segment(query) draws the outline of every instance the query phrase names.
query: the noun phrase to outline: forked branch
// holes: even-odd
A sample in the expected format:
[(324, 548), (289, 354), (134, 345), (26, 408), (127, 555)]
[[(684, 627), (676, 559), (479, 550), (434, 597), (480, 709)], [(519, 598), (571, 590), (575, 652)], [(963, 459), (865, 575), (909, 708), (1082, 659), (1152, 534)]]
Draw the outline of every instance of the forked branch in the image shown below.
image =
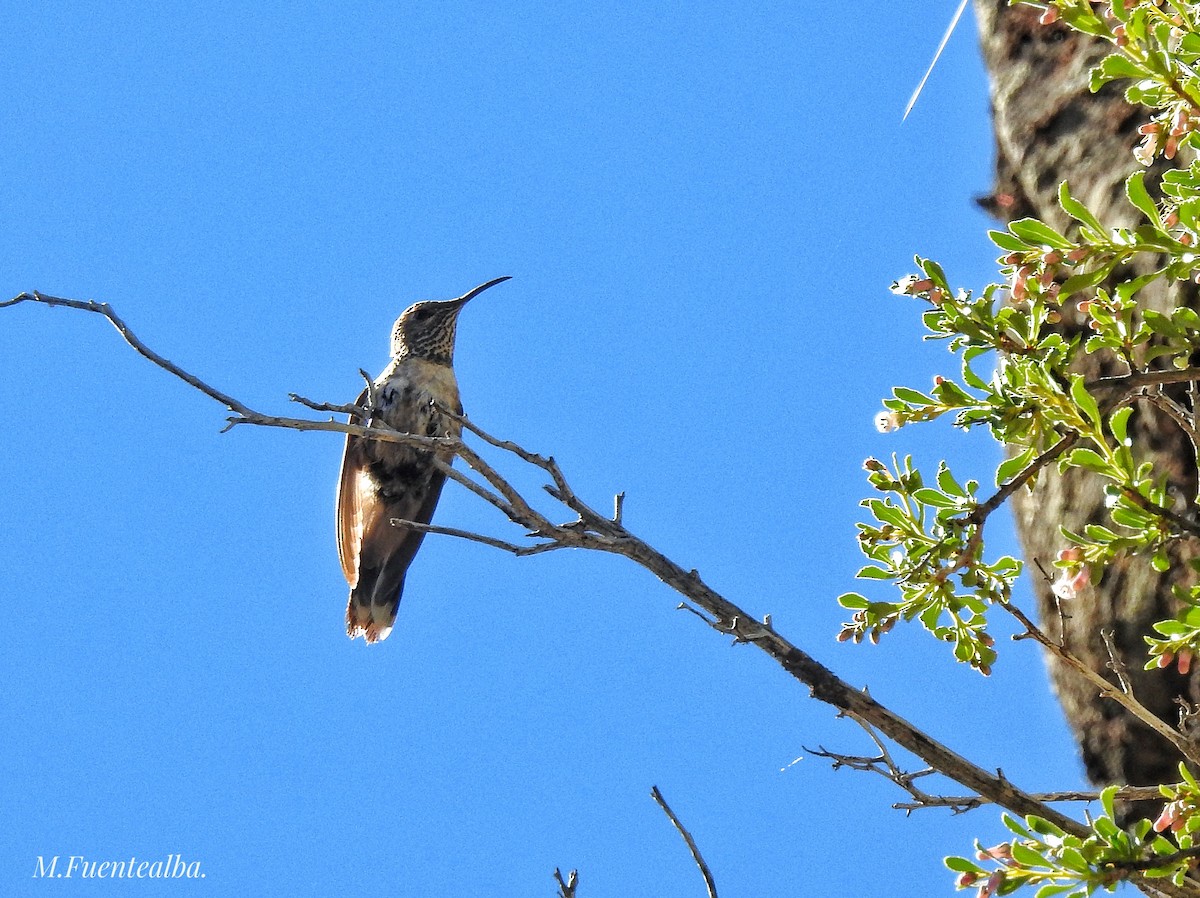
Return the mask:
[[(480, 479), (440, 462), (446, 474), (501, 512), (535, 542), (525, 545), (453, 528), (424, 525), (424, 530), (479, 542), (516, 554), (536, 554), (570, 546), (621, 555), (649, 571), (703, 612), (702, 618), (717, 631), (734, 637), (735, 642), (752, 644), (775, 660), (786, 672), (809, 688), (810, 694), (876, 731), (980, 797), (1022, 816), (1033, 813), (1072, 833), (1086, 838), (1090, 828), (1013, 785), (1005, 777), (973, 764), (858, 688), (853, 687), (779, 633), (766, 616), (762, 623), (707, 585), (696, 571), (685, 569), (630, 532), (624, 524), (620, 499), (611, 518), (595, 510), (575, 493), (554, 458), (533, 453), (512, 442), (495, 438), (466, 418), (460, 419), (465, 430), (486, 444), (542, 471), (550, 480), (545, 491), (573, 516), (556, 524), (482, 456), (459, 439), (412, 436), (382, 427), (265, 415), (209, 385), (145, 346), (107, 304), (26, 293), (0, 305), (0, 309), (28, 302), (73, 308), (104, 316), (139, 354), (233, 411), (226, 429), (239, 424), (357, 434), (375, 439), (407, 443), (433, 450), (451, 448)], [(292, 398), (314, 410), (346, 412), (368, 419), (368, 410)], [(1045, 463), (1066, 449), (1061, 443), (1048, 451)], [(1175, 894), (1170, 886), (1156, 880), (1152, 887)], [(1139, 871), (1130, 875), (1146, 886)], [(559, 884), (573, 889), (573, 880)]]

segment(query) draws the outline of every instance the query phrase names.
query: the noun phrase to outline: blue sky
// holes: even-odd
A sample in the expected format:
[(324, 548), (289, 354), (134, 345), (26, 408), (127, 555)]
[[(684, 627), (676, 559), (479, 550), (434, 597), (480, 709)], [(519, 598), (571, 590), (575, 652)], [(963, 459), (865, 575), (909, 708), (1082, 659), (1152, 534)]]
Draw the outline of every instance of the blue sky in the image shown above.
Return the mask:
[[(955, 282), (979, 288), (995, 276), (986, 218), (970, 202), (991, 185), (990, 124), (973, 23), (966, 17), (908, 122), (899, 120), (956, 3), (895, 4), (645, 4), (205, 4), (202, 9), (9, 2), (0, 11), (10, 59), (0, 97), (1, 269), (9, 296), (28, 289), (109, 302), (154, 349), (260, 410), (289, 414), (288, 392), (346, 402), (386, 363), (391, 321), (416, 298), (448, 298), (496, 275), (514, 276), (472, 304), (460, 319), (457, 369), (467, 413), (493, 433), (556, 456), (578, 492), (602, 508), (624, 489), (626, 525), (839, 671), (977, 762), (1034, 789), (1080, 786), (1076, 757), (1032, 647), (1006, 644), (990, 681), (959, 666), (923, 633), (894, 632), (877, 648), (834, 643), (859, 558), (854, 539), (865, 457), (900, 451), (986, 479), (999, 450), (941, 425), (880, 436), (871, 421), (889, 387), (955, 372), (943, 347), (920, 343), (919, 307), (887, 292), (918, 252), (940, 259)], [(952, 894), (940, 857), (1002, 836), (994, 813), (894, 812), (892, 786), (809, 757), (802, 745), (867, 753), (866, 739), (761, 656), (706, 629), (654, 578), (621, 559), (566, 553), (523, 559), (445, 537), (428, 538), (410, 574), (395, 633), (373, 649), (344, 637), (345, 586), (335, 552), (332, 502), (342, 441), (336, 436), (241, 428), (222, 435), (223, 408), (135, 356), (98, 317), (28, 306), (0, 311), (0, 398), (6, 411), (0, 550), (0, 814), (0, 894), (162, 894), (163, 883), (33, 880), (37, 857), (156, 858), (173, 852), (202, 863), (205, 880), (167, 884), (171, 892), (217, 895), (554, 895), (553, 868), (580, 869), (580, 897), (704, 894), (685, 847), (648, 795), (656, 784), (698, 839), (723, 895)], [(490, 507), (450, 486), (437, 522), (515, 538)], [(993, 552), (1016, 551), (1010, 532), (995, 524)]]

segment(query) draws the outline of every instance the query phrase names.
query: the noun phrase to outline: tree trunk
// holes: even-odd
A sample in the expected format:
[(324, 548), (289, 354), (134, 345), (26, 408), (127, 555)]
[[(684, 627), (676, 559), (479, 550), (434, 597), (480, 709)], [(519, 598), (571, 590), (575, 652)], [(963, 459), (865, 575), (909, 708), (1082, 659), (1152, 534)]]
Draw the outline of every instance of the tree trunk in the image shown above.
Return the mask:
[[(1007, 0), (975, 0), (985, 61), (990, 73), (997, 156), (995, 187), (980, 203), (1003, 221), (1034, 215), (1068, 234), (1072, 223), (1057, 205), (1056, 192), (1061, 180), (1107, 225), (1130, 225), (1138, 218), (1124, 198), (1123, 181), (1138, 166), (1131, 152), (1140, 139), (1135, 129), (1147, 119), (1146, 111), (1126, 105), (1120, 85), (1110, 85), (1093, 95), (1087, 88), (1089, 69), (1112, 50), (1107, 43), (1039, 22), (1040, 10), (1025, 6), (1008, 7)], [(1079, 533), (1086, 523), (1106, 521), (1103, 481), (1090, 472), (1046, 470), (1032, 492), (1022, 490), (1013, 506), (1028, 568), (1033, 577), (1042, 625), (1054, 636), (1063, 635), (1067, 647), (1089, 665), (1115, 681), (1101, 632), (1111, 630), (1119, 661), (1127, 670), (1136, 698), (1172, 725), (1179, 721), (1178, 697), (1194, 698), (1188, 680), (1173, 667), (1144, 671), (1148, 650), (1144, 640), (1154, 622), (1174, 615), (1176, 608), (1170, 585), (1189, 581), (1188, 553), (1176, 550), (1171, 571), (1156, 574), (1144, 558), (1125, 558), (1108, 568), (1098, 580), (1060, 610), (1035, 561), (1049, 571), (1057, 552), (1066, 546), (1059, 525)], [(1052, 681), (1080, 747), (1087, 774), (1094, 783), (1146, 785), (1177, 781), (1179, 756), (1172, 747), (1056, 660), (1049, 661)], [(1148, 461), (1187, 497), (1196, 496), (1196, 460), (1186, 437), (1168, 418), (1140, 403), (1129, 427), (1139, 459)], [(1160, 281), (1138, 294), (1141, 304), (1161, 310), (1183, 303), (1195, 305), (1194, 289)], [(1083, 357), (1079, 368), (1088, 378), (1125, 371), (1111, 355)], [(1084, 325), (1072, 299), (1067, 299), (1063, 328), (1077, 334)], [(1141, 815), (1156, 813), (1153, 802), (1129, 810)]]

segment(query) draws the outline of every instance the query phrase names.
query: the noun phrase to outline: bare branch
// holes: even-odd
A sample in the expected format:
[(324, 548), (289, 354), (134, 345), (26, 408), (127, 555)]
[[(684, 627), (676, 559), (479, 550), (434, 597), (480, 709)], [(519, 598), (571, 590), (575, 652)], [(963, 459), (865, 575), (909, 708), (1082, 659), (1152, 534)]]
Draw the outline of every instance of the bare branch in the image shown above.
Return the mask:
[(1163, 506), (1156, 504), (1135, 490), (1124, 487), (1122, 494), (1141, 509), (1153, 515), (1161, 518), (1173, 524), (1182, 532), (1200, 536), (1200, 523)]
[(397, 518), (391, 518), (390, 525), (426, 533), (431, 533), (450, 536), (483, 544), (509, 552), (518, 557), (534, 555), (565, 548), (562, 543), (550, 541), (532, 545), (519, 545), (470, 531)]
[(576, 870), (571, 870), (565, 880), (560, 870), (556, 868), (553, 875), (559, 887), (559, 894), (558, 898), (576, 898), (576, 890), (578, 882), (578, 875)]
[(1087, 390), (1101, 389), (1119, 389), (1128, 392), (1147, 386), (1183, 383), (1193, 383), (1200, 380), (1200, 368), (1140, 371), (1127, 374), (1102, 377), (1085, 383)]
[[(914, 801), (893, 803), (892, 807), (910, 814), (915, 810), (931, 808), (949, 808), (955, 814), (963, 813), (995, 802), (978, 795), (962, 796), (946, 796), (929, 793), (917, 787), (914, 781), (940, 772), (930, 767), (915, 771), (906, 771), (898, 765), (883, 742), (869, 725), (856, 719), (875, 744), (878, 754), (871, 756), (854, 755), (828, 751), (823, 746), (817, 749), (804, 748), (809, 754), (830, 760), (834, 770), (844, 767), (859, 771), (878, 774), (910, 794)], [(1030, 793), (1030, 797), (1044, 803), (1056, 803), (1100, 800), (1100, 793), (1096, 791), (1057, 791), (1040, 793)], [(1123, 786), (1116, 793), (1116, 799), (1127, 801), (1164, 799), (1158, 786)]]
[(1200, 763), (1200, 750), (1188, 739), (1159, 718), (1119, 687), (1110, 682), (1037, 627), (1020, 608), (1011, 603), (1000, 603), (1002, 607), (1021, 623), (1027, 635), (1035, 640), (1095, 686), (1105, 696), (1114, 700), (1149, 728), (1174, 745), (1183, 757), (1195, 764)]
[[(962, 808), (971, 809), (985, 805), (991, 805), (990, 801), (979, 796), (931, 796), (920, 802), (897, 802), (891, 807), (908, 812), (921, 809), (941, 807), (952, 808), (957, 814)], [(1031, 797), (1046, 803), (1090, 802), (1100, 800), (1100, 793), (1095, 791), (1052, 791), (1054, 792), (1030, 793)], [(1157, 787), (1143, 786), (1126, 786), (1119, 788), (1115, 794), (1116, 801), (1124, 801), (1165, 800)]]
[[(703, 612), (711, 628), (754, 645), (774, 659), (789, 674), (809, 687), (812, 696), (867, 725), (981, 797), (1020, 815), (1036, 814), (1069, 833), (1086, 837), (1090, 828), (1015, 787), (1003, 776), (976, 766), (861, 690), (853, 687), (781, 635), (766, 618), (762, 623), (708, 586), (696, 571), (683, 568), (628, 531), (617, 514), (612, 519), (595, 511), (575, 494), (555, 460), (491, 436), (465, 418), (460, 418), (463, 428), (493, 448), (507, 452), (550, 475), (549, 494), (577, 515), (577, 520), (554, 525), (484, 459), (459, 440), (415, 436), (385, 429), (337, 422), (307, 421), (262, 415), (194, 377), (142, 345), (107, 305), (24, 294), (0, 307), (31, 301), (71, 307), (104, 315), (138, 353), (236, 412), (230, 423), (352, 433), (373, 439), (408, 443), (434, 451), (441, 470), (492, 505), (532, 536), (562, 547), (576, 547), (622, 555), (647, 570), (686, 599), (689, 606)], [(1070, 436), (1061, 439), (971, 515), (981, 525), (986, 516), (1039, 470), (1067, 450), (1077, 438)], [(1190, 744), (1151, 714), (1148, 724), (1174, 744), (1188, 760), (1200, 763)], [(1083, 668), (1083, 673), (1136, 713), (1140, 706), (1097, 674)], [(491, 488), (484, 487), (440, 458), (448, 453), (458, 454)], [(480, 535), (444, 528), (449, 535), (471, 539)], [(1064, 651), (1038, 631), (1048, 649)], [(513, 543), (495, 546), (511, 552)], [(535, 543), (536, 551), (551, 551)]]
[(1118, 658), (1118, 654), (1114, 641), (1114, 633), (1111, 628), (1107, 629), (1101, 628), (1100, 633), (1110, 660), (1107, 666), (1118, 678), (1122, 692), (1131, 696), (1133, 695), (1133, 689), (1127, 674), (1127, 668)]
[(1023, 486), (1027, 483), (1043, 468), (1057, 459), (1078, 441), (1080, 435), (1072, 433), (1065, 436), (1035, 459), (1028, 465), (1000, 487), (991, 497), (979, 504), (963, 519), (964, 523), (974, 524), (981, 530), (989, 515), (1000, 507)]
[(290, 401), (298, 403), (316, 411), (326, 411), (364, 417), (364, 408), (352, 403), (342, 404), (313, 401), (295, 393), (289, 393), (288, 397)]
[(690, 833), (682, 824), (666, 802), (657, 786), (652, 786), (651, 796), (664, 812), (685, 841), (705, 881), (709, 898), (717, 898), (717, 892), (711, 873)]

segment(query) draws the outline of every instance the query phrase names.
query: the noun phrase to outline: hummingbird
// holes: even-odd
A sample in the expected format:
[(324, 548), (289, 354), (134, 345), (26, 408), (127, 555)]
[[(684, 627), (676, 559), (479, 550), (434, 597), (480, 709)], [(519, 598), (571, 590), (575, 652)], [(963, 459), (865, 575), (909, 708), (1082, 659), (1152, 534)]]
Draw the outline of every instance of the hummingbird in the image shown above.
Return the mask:
[[(346, 615), (347, 635), (352, 639), (362, 635), (368, 644), (384, 640), (392, 630), (408, 569), (423, 540), (424, 532), (391, 524), (393, 519), (429, 524), (446, 478), (436, 467), (434, 457), (452, 463), (453, 450), (434, 451), (347, 434), (338, 486), (336, 507), (338, 554), (350, 591)], [(400, 432), (433, 437), (460, 437), (461, 423), (441, 410), (463, 413), (453, 363), (458, 314), (471, 299), (508, 278), (495, 278), (454, 299), (416, 302), (399, 315), (391, 334), (391, 362), (370, 387), (361, 393), (355, 403), (366, 410), (366, 417), (352, 413), (348, 423), (367, 425), (377, 422)]]

